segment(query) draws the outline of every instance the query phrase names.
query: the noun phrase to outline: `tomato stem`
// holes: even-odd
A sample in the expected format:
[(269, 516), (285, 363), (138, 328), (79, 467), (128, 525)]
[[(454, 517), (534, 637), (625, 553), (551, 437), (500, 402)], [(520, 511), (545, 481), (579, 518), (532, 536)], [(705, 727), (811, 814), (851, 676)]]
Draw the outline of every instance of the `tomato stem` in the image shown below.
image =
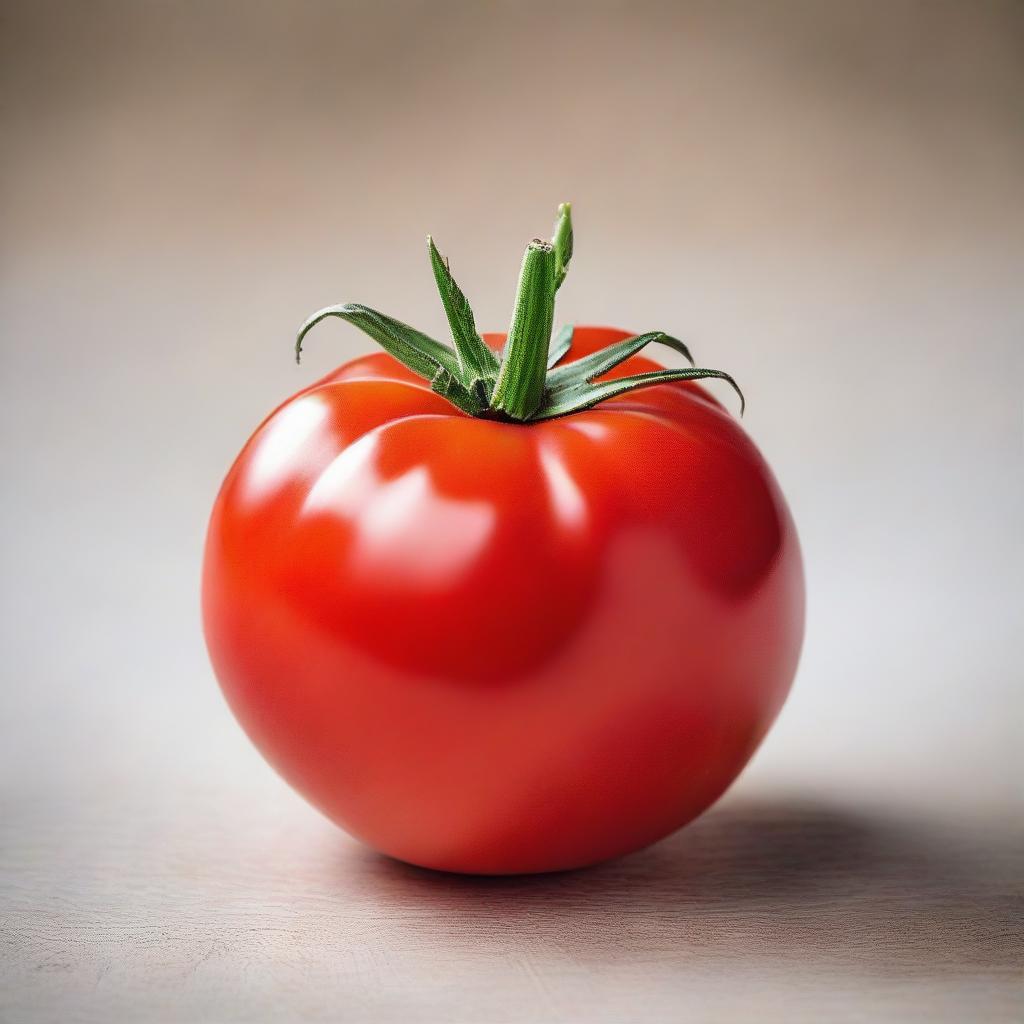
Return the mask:
[(539, 408), (543, 397), (554, 310), (556, 255), (554, 245), (535, 238), (527, 247), (522, 264), (513, 316), (492, 400), (491, 407), (515, 420), (526, 421)]

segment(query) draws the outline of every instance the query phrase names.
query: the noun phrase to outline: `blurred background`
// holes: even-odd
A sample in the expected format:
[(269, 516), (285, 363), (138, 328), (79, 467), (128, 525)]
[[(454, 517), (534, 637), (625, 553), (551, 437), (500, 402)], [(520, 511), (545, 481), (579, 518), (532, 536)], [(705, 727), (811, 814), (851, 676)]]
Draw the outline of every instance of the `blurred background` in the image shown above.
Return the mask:
[[(15, 1019), (55, 1019), (71, 1005), (106, 1019), (255, 1019), (330, 1012), (334, 993), (362, 1019), (463, 1019), (492, 1019), (483, 986), (507, 985), (518, 1001), (493, 1019), (566, 1020), (590, 997), (589, 1020), (617, 1019), (627, 997), (578, 946), (580, 932), (551, 916), (495, 946), (474, 899), (384, 872), (285, 788), (250, 747), (224, 706), (206, 659), (197, 606), (204, 523), (221, 478), (248, 434), (277, 402), (371, 344), (352, 328), (331, 324), (312, 336), (301, 368), (290, 357), (295, 327), (316, 307), (359, 300), (440, 335), (445, 329), (423, 242), (433, 232), (486, 329), (506, 329), (524, 242), (549, 232), (557, 202), (573, 200), (577, 251), (555, 319), (670, 331), (688, 341), (701, 362), (733, 371), (748, 396), (746, 426), (773, 466), (795, 513), (807, 565), (810, 613), (804, 658), (787, 709), (720, 812), (790, 836), (782, 860), (801, 856), (799, 807), (842, 848), (848, 823), (902, 822), (928, 839), (919, 864), (883, 828), (880, 861), (843, 882), (842, 898), (871, 887), (877, 874), (907, 885), (939, 850), (971, 837), (965, 876), (992, 876), (991, 910), (1020, 892), (1005, 859), (1021, 812), (1022, 331), (1024, 327), (1024, 8), (1013, 2), (456, 3), (0, 2), (0, 282), (4, 683), (0, 692), (0, 883), (5, 888), (3, 994)], [(717, 935), (701, 971), (688, 973), (691, 932), (662, 930), (639, 978), (673, 1008), (689, 998), (726, 1015), (732, 978), (756, 965), (765, 984), (796, 976), (809, 1002), (784, 1006), (789, 1021), (824, 991), (874, 999), (872, 1020), (894, 1008), (994, 1020), (1009, 1003), (1009, 924), (990, 931), (939, 884), (929, 898), (985, 940), (949, 954), (940, 914), (900, 940), (871, 932), (826, 965), (810, 933)], [(916, 939), (935, 972), (915, 975), (899, 1004), (887, 966), (870, 952)], [(714, 818), (669, 849), (716, 861), (716, 836)], [(455, 974), (434, 971), (428, 951), (450, 941)], [(602, 906), (601, 929), (622, 928), (621, 908)], [(637, 867), (630, 898), (651, 898)], [(796, 928), (787, 902), (766, 908)], [(857, 915), (822, 920), (823, 935)]]

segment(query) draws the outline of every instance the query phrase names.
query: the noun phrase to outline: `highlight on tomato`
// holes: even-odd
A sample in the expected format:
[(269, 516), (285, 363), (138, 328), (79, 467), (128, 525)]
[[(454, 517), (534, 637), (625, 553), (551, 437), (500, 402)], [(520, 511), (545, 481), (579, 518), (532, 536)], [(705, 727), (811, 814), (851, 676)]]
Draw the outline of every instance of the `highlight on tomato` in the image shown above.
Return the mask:
[[(770, 468), (735, 417), (696, 382), (717, 377), (742, 394), (729, 374), (694, 366), (688, 346), (669, 334), (577, 325), (552, 332), (556, 293), (565, 280), (573, 241), (569, 204), (564, 204), (551, 241), (532, 240), (526, 248), (508, 335), (479, 334), (471, 307), (433, 241), (427, 240), (431, 266), (451, 330), (451, 346), (362, 304), (331, 305), (310, 317), (298, 332), (297, 357), (310, 330), (328, 317), (346, 321), (370, 336), (383, 350), (348, 362), (284, 402), (255, 430), (226, 476), (210, 517), (203, 572), (203, 621), (212, 663), (228, 703), (253, 742), (289, 784), (336, 823), (378, 851), (417, 865), (457, 872), (500, 874), (573, 869), (635, 851), (673, 832), (709, 807), (732, 783), (757, 748), (783, 704), (797, 665), (805, 619), (803, 573), (793, 520)], [(650, 356), (656, 346), (676, 352), (691, 366), (667, 369)]]

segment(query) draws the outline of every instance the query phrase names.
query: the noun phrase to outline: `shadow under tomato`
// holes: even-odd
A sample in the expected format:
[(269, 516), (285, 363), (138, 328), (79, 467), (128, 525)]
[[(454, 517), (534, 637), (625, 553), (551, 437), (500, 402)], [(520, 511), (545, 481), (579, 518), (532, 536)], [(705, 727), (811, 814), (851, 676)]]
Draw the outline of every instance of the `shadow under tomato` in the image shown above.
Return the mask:
[(847, 966), (885, 974), (938, 973), (972, 964), (989, 969), (1012, 969), (1020, 963), (1019, 848), (1013, 834), (981, 834), (969, 827), (940, 826), (804, 803), (729, 801), (666, 840), (630, 857), (589, 869), (558, 874), (488, 878), (445, 874), (412, 867), (362, 849), (351, 854), (344, 866), (392, 929), (415, 932), (419, 941), (449, 944), (453, 948), (500, 948), (512, 956), (541, 951), (582, 962), (614, 963), (624, 952), (659, 962), (782, 960)]

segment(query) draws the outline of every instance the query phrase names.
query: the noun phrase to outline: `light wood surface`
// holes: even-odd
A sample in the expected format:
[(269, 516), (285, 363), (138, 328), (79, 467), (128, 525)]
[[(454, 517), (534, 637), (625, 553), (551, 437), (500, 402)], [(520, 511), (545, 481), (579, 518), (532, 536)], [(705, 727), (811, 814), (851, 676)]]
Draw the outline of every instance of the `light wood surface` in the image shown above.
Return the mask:
[(440, 875), (407, 867), (364, 850), (308, 810), (269, 777), (257, 792), (206, 784), (156, 801), (142, 789), (65, 808), (59, 825), (23, 808), (5, 822), (2, 1020), (498, 1022), (741, 1021), (1016, 1021), (1021, 1007), (1019, 849), (1011, 834), (781, 796), (736, 795), (690, 828), (649, 850), (601, 868), (563, 875), (489, 880)]

